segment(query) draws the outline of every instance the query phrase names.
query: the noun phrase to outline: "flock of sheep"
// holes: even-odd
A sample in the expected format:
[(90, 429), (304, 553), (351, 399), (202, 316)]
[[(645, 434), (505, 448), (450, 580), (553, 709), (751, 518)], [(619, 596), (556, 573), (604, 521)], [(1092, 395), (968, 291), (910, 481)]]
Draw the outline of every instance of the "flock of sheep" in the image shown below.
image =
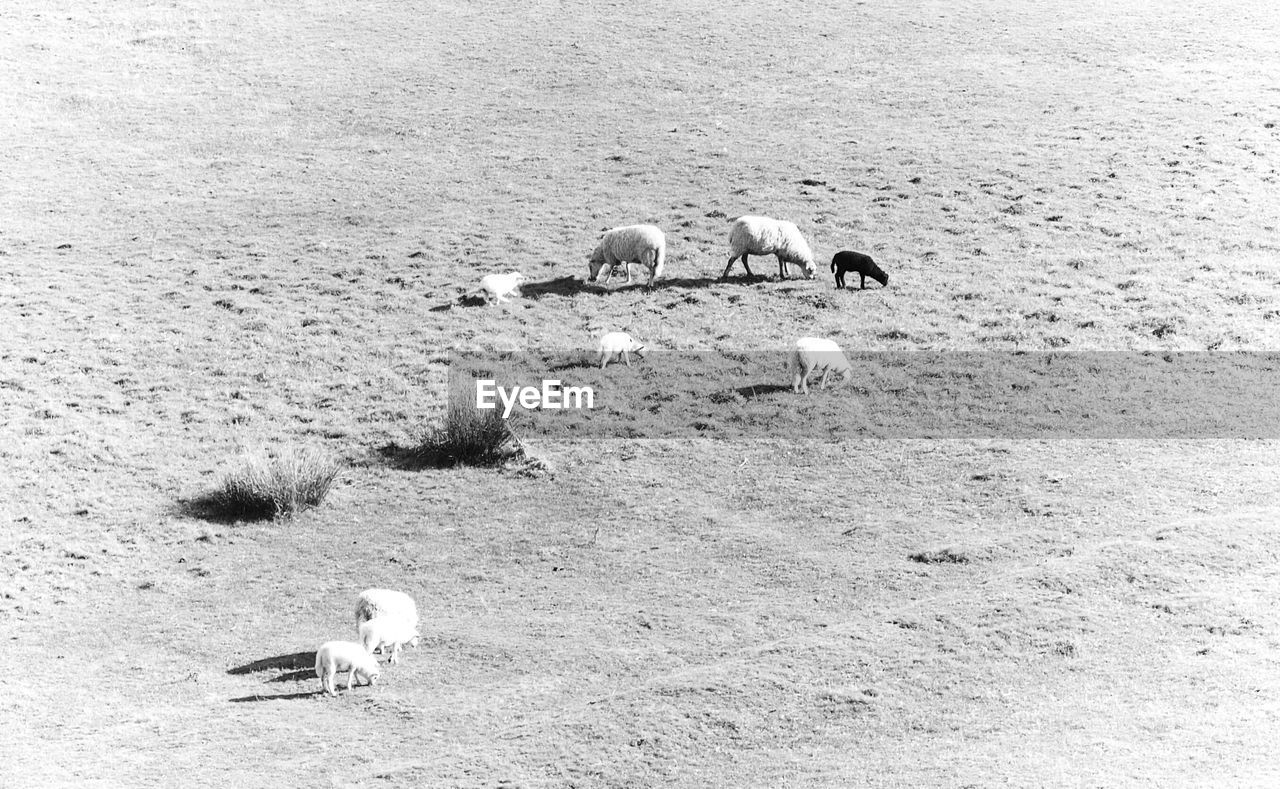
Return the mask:
[[(387, 589), (367, 589), (359, 595), (355, 611), (358, 642), (337, 640), (325, 642), (316, 651), (315, 671), (324, 692), (337, 696), (335, 675), (346, 670), (348, 691), (358, 679), (363, 684), (376, 684), (381, 670), (376, 653), (388, 654), (388, 665), (397, 663), (403, 645), (417, 646), (419, 639), (417, 606), (406, 593)], [(779, 278), (788, 278), (788, 265), (800, 266), (809, 280), (816, 276), (812, 251), (794, 223), (760, 216), (743, 216), (733, 221), (730, 233), (731, 257), (721, 278), (726, 277), (739, 259), (749, 276), (748, 255), (775, 255), (779, 263)], [(625, 268), (628, 283), (632, 282), (630, 265), (638, 265), (648, 269), (647, 287), (663, 273), (665, 262), (665, 235), (654, 225), (631, 225), (608, 230), (590, 256), (588, 281), (598, 281), (603, 270), (605, 284), (619, 264)], [(837, 343), (825, 338), (801, 337), (792, 350), (789, 363), (793, 391), (807, 393), (810, 375), (822, 372), (819, 387), (824, 389), (831, 374), (841, 375), (841, 386), (852, 380), (853, 370)], [(831, 265), (838, 289), (844, 287), (844, 275), (853, 270), (862, 276), (862, 288), (868, 276), (887, 286), (888, 277), (869, 256), (843, 250), (834, 256)], [(603, 369), (611, 360), (620, 359), (630, 367), (632, 353), (644, 358), (647, 348), (623, 331), (607, 332), (599, 341), (597, 361)], [(525, 275), (514, 272), (484, 276), (479, 291), (484, 293), (488, 302), (505, 303), (518, 292)]]
[(323, 691), (336, 696), (335, 677), (339, 672), (348, 671), (346, 688), (350, 691), (356, 678), (364, 684), (375, 685), (381, 672), (376, 653), (388, 654), (388, 664), (398, 663), (401, 647), (406, 644), (416, 648), (419, 640), (417, 609), (413, 599), (405, 593), (387, 589), (367, 589), (359, 595), (355, 611), (359, 642), (335, 640), (326, 642), (317, 649), (315, 667)]
[[(752, 274), (748, 261), (750, 255), (774, 255), (778, 261), (780, 279), (787, 279), (790, 266), (799, 266), (808, 280), (815, 277), (814, 259), (808, 243), (794, 223), (763, 216), (746, 215), (733, 220), (729, 236), (731, 256), (721, 278), (726, 278), (739, 259), (748, 275)], [(663, 274), (665, 263), (665, 235), (659, 227), (641, 224), (619, 227), (607, 231), (589, 257), (588, 280), (606, 284), (618, 265), (625, 267), (627, 285), (632, 282), (631, 265), (638, 265), (648, 270), (647, 287)], [(789, 368), (794, 393), (808, 393), (808, 378), (815, 372), (823, 372), (819, 388), (825, 388), (830, 374), (841, 374), (841, 385), (850, 381), (853, 374), (848, 361), (835, 341), (804, 336), (798, 340), (790, 355)], [(868, 255), (842, 250), (832, 257), (831, 270), (835, 274), (836, 288), (845, 288), (845, 275), (852, 271), (859, 274), (861, 287), (865, 289), (867, 276), (887, 287), (888, 277)], [(509, 296), (520, 296), (520, 285), (527, 279), (518, 271), (484, 276), (474, 294), (484, 294), (487, 303), (509, 303)], [(644, 356), (645, 347), (623, 332), (608, 332), (598, 344), (598, 362), (603, 369), (611, 359), (620, 358), (630, 367), (630, 352)]]

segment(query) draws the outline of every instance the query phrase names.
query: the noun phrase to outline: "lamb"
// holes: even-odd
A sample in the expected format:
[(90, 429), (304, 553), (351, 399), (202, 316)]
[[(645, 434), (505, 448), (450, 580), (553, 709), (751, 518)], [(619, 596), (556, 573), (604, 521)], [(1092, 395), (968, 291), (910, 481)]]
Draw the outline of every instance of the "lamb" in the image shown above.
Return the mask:
[(655, 278), (663, 273), (665, 261), (665, 237), (661, 229), (653, 225), (631, 225), (614, 228), (607, 231), (589, 257), (589, 281), (595, 280), (603, 267), (608, 267), (604, 283), (612, 276), (614, 267), (620, 263), (624, 266), (627, 276), (626, 284), (632, 284), (630, 264), (634, 263), (649, 268), (649, 276), (646, 286), (652, 287)]
[(359, 678), (364, 684), (375, 685), (380, 674), (380, 668), (375, 658), (368, 654), (361, 644), (347, 641), (329, 641), (320, 646), (316, 654), (315, 671), (321, 682), (323, 692), (336, 696), (335, 677), (339, 671), (348, 671), (347, 690), (351, 691), (354, 679)]
[(355, 610), (356, 627), (358, 631), (362, 623), (380, 616), (396, 616), (410, 628), (416, 630), (419, 621), (415, 601), (408, 595), (399, 591), (387, 589), (371, 588), (360, 593)]
[(832, 340), (804, 336), (797, 341), (789, 359), (789, 371), (793, 376), (792, 388), (795, 393), (808, 393), (808, 378), (816, 370), (822, 370), (822, 377), (819, 385), (819, 389), (825, 389), (829, 374), (839, 372), (842, 376), (840, 385), (843, 386), (851, 381), (853, 373), (852, 367), (838, 345)]
[(787, 279), (786, 264), (803, 265), (806, 279), (812, 279), (816, 275), (812, 252), (796, 225), (790, 222), (761, 216), (740, 216), (733, 221), (730, 234), (731, 257), (721, 278), (727, 278), (734, 262), (740, 258), (748, 276), (752, 274), (748, 265), (748, 254), (766, 255), (773, 254), (778, 258), (780, 279)]
[(382, 651), (390, 655), (388, 663), (393, 664), (399, 662), (400, 649), (406, 643), (416, 648), (420, 636), (415, 625), (410, 624), (402, 617), (391, 613), (374, 617), (357, 625), (360, 642), (367, 653), (372, 654), (385, 645), (388, 648)]
[(869, 276), (886, 288), (888, 284), (889, 277), (875, 262), (869, 255), (847, 250), (838, 252), (833, 257), (831, 263), (831, 271), (835, 273), (836, 289), (843, 289), (845, 285), (844, 279), (846, 274), (851, 271), (858, 273), (861, 278), (861, 288), (866, 289), (865, 280)]
[(633, 352), (643, 358), (647, 352), (647, 348), (643, 345), (638, 343), (628, 334), (624, 332), (609, 332), (602, 337), (599, 344), (599, 354), (598, 359), (601, 369), (606, 368), (607, 362), (620, 356), (629, 368), (631, 365), (629, 354)]
[(469, 296), (483, 293), (487, 303), (509, 303), (507, 296), (521, 296), (519, 285), (528, 278), (517, 270), (506, 274), (492, 274), (484, 276), (481, 280), (479, 288), (467, 294)]

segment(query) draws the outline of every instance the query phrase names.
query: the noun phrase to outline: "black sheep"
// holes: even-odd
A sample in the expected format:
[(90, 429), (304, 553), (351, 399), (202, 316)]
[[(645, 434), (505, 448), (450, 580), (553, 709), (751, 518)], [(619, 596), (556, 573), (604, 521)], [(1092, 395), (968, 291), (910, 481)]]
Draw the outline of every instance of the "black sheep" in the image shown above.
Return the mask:
[(861, 278), (861, 288), (866, 289), (865, 281), (868, 276), (887, 287), (889, 277), (874, 261), (870, 256), (852, 251), (840, 251), (833, 256), (831, 263), (831, 269), (835, 274), (836, 288), (841, 289), (845, 287), (844, 276), (851, 271), (858, 273)]

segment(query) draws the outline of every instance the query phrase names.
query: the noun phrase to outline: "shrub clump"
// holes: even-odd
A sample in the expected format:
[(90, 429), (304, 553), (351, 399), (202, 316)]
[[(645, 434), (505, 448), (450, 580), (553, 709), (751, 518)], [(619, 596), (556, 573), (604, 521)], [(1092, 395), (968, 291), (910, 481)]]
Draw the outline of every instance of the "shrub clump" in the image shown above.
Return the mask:
[(416, 460), (425, 465), (446, 467), (459, 465), (480, 466), (496, 466), (524, 457), (524, 448), (498, 409), (480, 410), (463, 401), (454, 400), (450, 405), (441, 423), (428, 429), (411, 452)]
[(219, 487), (203, 498), (202, 504), (219, 516), (246, 519), (261, 519), (288, 516), (321, 504), (342, 467), (341, 463), (326, 453), (308, 449), (283, 451), (273, 458), (264, 454), (246, 457), (238, 468), (227, 474)]
[(950, 548), (943, 548), (938, 550), (917, 552), (909, 555), (909, 559), (918, 563), (933, 564), (967, 564), (971, 562), (971, 558), (968, 553)]

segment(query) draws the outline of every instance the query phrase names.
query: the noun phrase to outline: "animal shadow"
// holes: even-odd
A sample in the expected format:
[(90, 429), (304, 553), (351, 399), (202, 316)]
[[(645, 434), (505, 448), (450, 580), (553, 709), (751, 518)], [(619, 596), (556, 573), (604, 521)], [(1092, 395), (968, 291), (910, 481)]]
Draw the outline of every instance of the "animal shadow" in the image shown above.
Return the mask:
[(262, 695), (257, 694), (228, 699), (233, 703), (241, 703), (271, 701), (277, 701), (308, 698), (323, 694), (323, 689), (317, 689), (319, 690), (284, 694)]
[(753, 285), (771, 280), (770, 276), (758, 275), (747, 276), (743, 275), (725, 278), (701, 276), (693, 277), (659, 278), (650, 286), (645, 284), (646, 277), (640, 277), (629, 285), (611, 286), (607, 283), (587, 282), (574, 276), (564, 276), (549, 280), (521, 284), (521, 292), (524, 298), (535, 300), (547, 295), (572, 296), (581, 293), (591, 293), (598, 296), (608, 296), (615, 293), (638, 291), (657, 291), (677, 289), (687, 290), (702, 289), (717, 285)]
[(765, 384), (761, 383), (737, 388), (736, 391), (738, 395), (745, 399), (749, 399), (766, 396), (783, 392), (791, 392), (793, 388), (789, 385), (781, 384)]
[(306, 669), (314, 674), (314, 670), (316, 655), (316, 651), (304, 651), (257, 660), (228, 670), (227, 673), (231, 675), (243, 675), (263, 671), (283, 669), (290, 669), (295, 670)]
[(547, 295), (571, 296), (586, 290), (594, 290), (595, 288), (588, 287), (584, 281), (576, 277), (570, 276), (564, 276), (553, 279), (535, 282), (525, 282), (520, 285), (520, 291), (523, 298), (536, 300)]

